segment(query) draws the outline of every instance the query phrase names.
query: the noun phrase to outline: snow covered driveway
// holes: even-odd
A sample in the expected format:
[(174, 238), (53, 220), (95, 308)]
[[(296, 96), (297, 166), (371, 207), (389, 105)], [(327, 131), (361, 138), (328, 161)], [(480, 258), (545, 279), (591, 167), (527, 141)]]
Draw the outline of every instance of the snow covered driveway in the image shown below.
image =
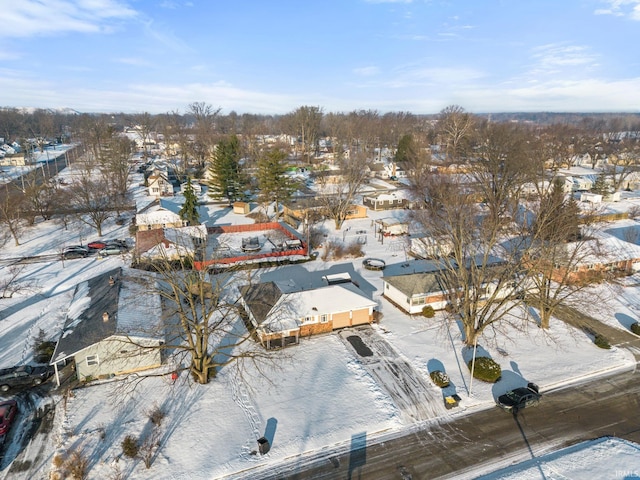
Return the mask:
[(354, 355), (382, 388), (386, 391), (401, 412), (402, 421), (407, 424), (432, 419), (446, 415), (442, 390), (423, 378), (419, 373), (414, 370), (409, 362), (400, 354), (379, 334), (369, 326), (341, 330), (339, 335)]

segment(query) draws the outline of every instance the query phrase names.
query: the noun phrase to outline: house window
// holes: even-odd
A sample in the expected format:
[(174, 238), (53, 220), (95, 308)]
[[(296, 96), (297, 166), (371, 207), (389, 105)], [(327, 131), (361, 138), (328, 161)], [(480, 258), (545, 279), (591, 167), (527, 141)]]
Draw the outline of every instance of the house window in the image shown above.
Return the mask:
[(327, 323), (328, 321), (328, 316), (325, 314), (324, 314), (320, 316), (320, 322), (323, 323)]
[(311, 316), (306, 316), (304, 319), (304, 323), (311, 323), (313, 321), (313, 317)]
[(420, 297), (418, 297), (414, 298), (413, 303), (413, 305), (424, 305), (426, 300), (426, 297), (422, 296)]
[(90, 355), (92, 356), (87, 356), (86, 359), (87, 365), (91, 366), (93, 365), (97, 365), (99, 364), (99, 360), (97, 355)]
[(386, 284), (386, 288), (388, 291), (389, 287), (389, 284)]

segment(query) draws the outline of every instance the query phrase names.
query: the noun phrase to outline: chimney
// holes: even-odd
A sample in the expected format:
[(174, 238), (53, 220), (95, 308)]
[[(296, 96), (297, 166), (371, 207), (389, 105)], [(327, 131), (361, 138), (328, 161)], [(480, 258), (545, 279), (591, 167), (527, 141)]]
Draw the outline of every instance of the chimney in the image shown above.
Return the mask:
[(106, 312), (104, 312), (102, 316), (103, 322), (105, 322), (105, 323), (109, 321), (109, 314)]

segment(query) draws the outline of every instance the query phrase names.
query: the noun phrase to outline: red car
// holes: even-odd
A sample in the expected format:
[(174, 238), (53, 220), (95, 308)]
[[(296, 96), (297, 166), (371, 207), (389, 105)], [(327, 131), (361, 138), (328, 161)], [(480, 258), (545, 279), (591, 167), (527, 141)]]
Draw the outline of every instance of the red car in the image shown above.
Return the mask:
[(0, 402), (0, 437), (6, 434), (11, 426), (18, 411), (17, 404), (16, 400), (10, 400), (8, 401)]
[(87, 244), (87, 247), (91, 249), (98, 250), (103, 248), (106, 247), (107, 243), (102, 241), (94, 241)]

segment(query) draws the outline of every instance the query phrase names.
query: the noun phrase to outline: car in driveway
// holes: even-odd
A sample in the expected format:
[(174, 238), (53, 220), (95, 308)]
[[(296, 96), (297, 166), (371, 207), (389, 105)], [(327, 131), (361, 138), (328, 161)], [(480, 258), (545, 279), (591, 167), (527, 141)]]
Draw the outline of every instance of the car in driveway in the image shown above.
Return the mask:
[(21, 386), (26, 386), (39, 385), (49, 378), (53, 374), (51, 367), (47, 366), (39, 366), (24, 365), (16, 367), (7, 368), (0, 370), (0, 391), (6, 392), (13, 388)]
[(18, 412), (17, 401), (13, 400), (9, 400), (0, 402), (0, 438), (4, 437), (9, 430)]
[(109, 244), (99, 251), (99, 255), (102, 256), (115, 255), (123, 253), (127, 251), (127, 248), (123, 246), (120, 244)]
[(516, 414), (521, 410), (528, 407), (537, 406), (542, 396), (537, 385), (533, 383), (529, 383), (526, 387), (522, 387), (511, 390), (498, 397), (496, 402), (499, 407), (506, 411)]
[(88, 248), (81, 246), (68, 246), (63, 248), (61, 255), (62, 259), (84, 258), (84, 257), (88, 256), (89, 252)]

